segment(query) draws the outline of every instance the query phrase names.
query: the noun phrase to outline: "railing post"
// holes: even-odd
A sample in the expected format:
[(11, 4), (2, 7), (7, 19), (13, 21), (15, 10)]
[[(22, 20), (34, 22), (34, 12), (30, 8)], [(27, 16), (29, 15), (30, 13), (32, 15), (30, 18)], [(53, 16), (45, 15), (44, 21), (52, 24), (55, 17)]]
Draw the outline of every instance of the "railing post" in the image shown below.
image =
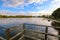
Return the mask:
[[(45, 33), (48, 33), (48, 27), (46, 25)], [(47, 40), (47, 34), (45, 34), (45, 40)]]
[(25, 37), (25, 22), (23, 25), (23, 30), (24, 30), (23, 34)]
[(24, 31), (23, 33), (25, 36), (25, 24), (24, 22), (23, 27)]
[[(60, 35), (60, 31), (58, 31), (59, 36)], [(60, 40), (60, 38), (58, 39)]]
[(8, 29), (6, 30), (7, 40), (10, 40), (10, 29)]
[(23, 29), (25, 29), (25, 22), (23, 25)]
[(23, 25), (24, 33), (25, 35), (25, 22)]

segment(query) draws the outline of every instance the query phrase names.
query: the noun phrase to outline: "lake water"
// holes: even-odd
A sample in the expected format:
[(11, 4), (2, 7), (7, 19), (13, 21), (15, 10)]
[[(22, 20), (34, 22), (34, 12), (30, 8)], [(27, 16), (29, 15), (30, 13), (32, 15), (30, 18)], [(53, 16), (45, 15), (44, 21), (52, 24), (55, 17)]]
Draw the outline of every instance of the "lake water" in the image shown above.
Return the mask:
[(13, 26), (18, 24), (27, 23), (37, 24), (42, 25), (46, 25), (51, 26), (51, 20), (49, 23), (47, 19), (39, 18), (1, 18), (0, 21), (0, 26), (6, 27), (9, 26)]
[[(44, 25), (51, 26), (51, 22), (53, 21), (48, 21), (47, 19), (41, 18), (0, 18), (0, 27), (1, 30), (1, 27), (4, 28), (9, 28), (15, 26), (19, 24), (27, 23), (32, 24)], [(48, 28), (48, 33), (58, 35), (58, 31), (52, 27), (50, 28)], [(44, 28), (40, 28), (42, 29), (40, 30), (44, 32)], [(0, 30), (0, 34), (1, 36), (2, 34), (1, 33), (3, 32)], [(55, 40), (57, 39), (52, 38)]]

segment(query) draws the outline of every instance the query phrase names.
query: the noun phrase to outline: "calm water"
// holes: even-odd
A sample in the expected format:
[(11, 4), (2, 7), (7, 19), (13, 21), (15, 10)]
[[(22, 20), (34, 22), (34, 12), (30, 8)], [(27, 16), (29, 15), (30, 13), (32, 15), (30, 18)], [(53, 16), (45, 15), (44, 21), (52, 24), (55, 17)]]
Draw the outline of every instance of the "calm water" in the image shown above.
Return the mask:
[[(51, 26), (51, 22), (53, 21), (48, 21), (47, 19), (41, 18), (0, 18), (0, 27), (5, 28), (7, 28), (15, 26), (19, 24), (27, 23), (31, 24), (35, 24), (44, 25)], [(48, 33), (58, 35), (58, 31), (52, 27), (50, 28), (48, 28)], [(44, 28), (40, 28), (42, 29), (40, 30), (44, 32)], [(1, 31), (0, 29), (0, 35), (3, 35), (1, 34), (3, 30)]]
[(18, 24), (27, 23), (38, 24), (43, 25), (47, 25), (51, 26), (51, 20), (49, 23), (47, 19), (39, 18), (3, 18), (1, 19), (0, 17), (0, 26), (6, 27), (7, 26), (13, 26)]

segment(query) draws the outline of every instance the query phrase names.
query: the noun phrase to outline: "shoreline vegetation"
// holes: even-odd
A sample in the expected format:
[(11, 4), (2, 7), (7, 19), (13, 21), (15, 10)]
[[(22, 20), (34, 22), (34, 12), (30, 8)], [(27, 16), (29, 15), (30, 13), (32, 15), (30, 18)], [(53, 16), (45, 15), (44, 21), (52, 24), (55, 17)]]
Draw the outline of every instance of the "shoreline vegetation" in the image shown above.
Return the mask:
[(4, 15), (0, 15), (0, 18), (31, 18), (42, 17), (40, 16), (28, 16), (22, 15), (10, 16)]
[(31, 16), (19, 15), (12, 16), (4, 15), (0, 15), (0, 18), (45, 18), (51, 20), (51, 19), (55, 20), (60, 21), (60, 19), (54, 19), (53, 16), (49, 15), (45, 15), (39, 16)]
[(53, 19), (55, 18), (51, 15), (45, 15), (39, 16), (35, 16), (29, 15), (31, 16), (21, 15), (10, 16), (12, 15), (8, 16), (9, 15), (0, 15), (0, 18), (41, 18), (52, 19), (60, 21), (60, 19)]
[(39, 16), (35, 16), (29, 15), (31, 16), (27, 15), (29, 16), (23, 15), (17, 15), (13, 16), (9, 15), (11, 16), (5, 15), (0, 15), (0, 18), (50, 18), (51, 20), (52, 16), (50, 15), (45, 15)]

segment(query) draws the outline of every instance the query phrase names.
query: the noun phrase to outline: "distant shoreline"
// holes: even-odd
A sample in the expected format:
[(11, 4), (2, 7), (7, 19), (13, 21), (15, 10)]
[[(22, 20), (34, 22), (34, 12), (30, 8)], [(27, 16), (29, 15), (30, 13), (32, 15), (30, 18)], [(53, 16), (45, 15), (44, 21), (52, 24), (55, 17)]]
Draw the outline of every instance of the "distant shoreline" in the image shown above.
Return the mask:
[(30, 16), (20, 15), (12, 16), (0, 15), (0, 18), (40, 18), (42, 16)]

